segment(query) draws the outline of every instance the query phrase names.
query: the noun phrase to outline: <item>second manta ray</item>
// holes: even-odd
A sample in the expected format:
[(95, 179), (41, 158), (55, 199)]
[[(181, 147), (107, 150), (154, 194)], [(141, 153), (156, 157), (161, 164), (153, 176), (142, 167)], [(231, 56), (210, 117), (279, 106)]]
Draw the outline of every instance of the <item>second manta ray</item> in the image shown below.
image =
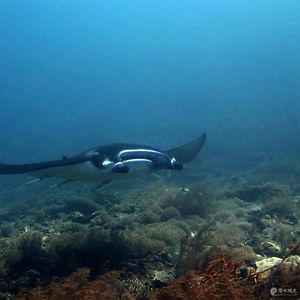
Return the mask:
[(36, 163), (15, 165), (5, 164), (0, 164), (0, 174), (14, 174), (27, 173), (38, 178), (51, 177), (62, 178), (68, 181), (78, 180), (81, 181), (94, 181), (107, 183), (113, 180), (132, 178), (143, 176), (163, 169), (172, 170), (182, 170), (183, 165), (193, 160), (201, 150), (206, 140), (206, 132), (199, 137), (191, 142), (181, 146), (164, 151), (160, 150), (156, 148), (142, 145), (119, 143), (106, 145), (91, 149), (73, 157), (64, 157), (59, 160), (48, 161)]

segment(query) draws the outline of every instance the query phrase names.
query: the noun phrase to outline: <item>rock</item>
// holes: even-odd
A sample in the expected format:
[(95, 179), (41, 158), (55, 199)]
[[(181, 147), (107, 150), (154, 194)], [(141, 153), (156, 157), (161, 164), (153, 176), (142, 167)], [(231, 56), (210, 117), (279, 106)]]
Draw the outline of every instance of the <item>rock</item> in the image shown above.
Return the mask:
[(276, 255), (281, 254), (282, 250), (281, 246), (277, 243), (271, 240), (267, 241), (260, 242), (266, 255)]
[(253, 225), (251, 223), (247, 222), (243, 221), (245, 222), (239, 222), (238, 225), (239, 228), (245, 231), (249, 231), (251, 230)]
[(284, 220), (290, 225), (297, 225), (298, 223), (298, 216), (294, 213), (292, 214), (291, 214), (284, 216)]
[(265, 184), (253, 186), (246, 186), (243, 188), (239, 190), (232, 192), (227, 193), (227, 196), (233, 197), (237, 197), (247, 202), (251, 202), (268, 199), (268, 198), (281, 197), (286, 193), (287, 187), (278, 185), (269, 183), (270, 184)]
[(263, 206), (262, 204), (258, 204), (255, 203), (247, 205), (246, 209), (249, 214), (256, 214), (260, 212), (262, 210)]
[[(292, 256), (289, 256), (282, 264), (282, 259), (277, 257), (264, 258), (264, 259), (255, 262), (255, 263), (257, 267), (256, 272), (261, 272), (268, 269), (273, 267), (279, 264), (281, 265), (281, 267), (285, 268), (288, 270), (294, 270), (300, 267), (300, 256), (296, 255)], [(260, 274), (260, 278), (264, 279), (269, 277), (271, 273), (272, 270), (270, 270)]]
[(266, 227), (262, 232), (262, 233), (264, 236), (272, 239), (273, 238), (275, 233), (273, 228), (269, 227)]
[(268, 215), (266, 215), (260, 219), (261, 224), (266, 227), (273, 227), (275, 225), (276, 227), (277, 220)]
[(89, 222), (92, 217), (91, 215), (85, 215), (83, 214), (79, 211), (74, 211), (69, 214), (68, 218), (74, 222), (84, 224)]
[(95, 202), (92, 200), (86, 197), (78, 196), (72, 196), (72, 197), (64, 199), (64, 205), (63, 212), (68, 213), (75, 211), (77, 211), (83, 214), (89, 214), (93, 213), (98, 210), (100, 206)]
[(292, 255), (294, 256), (290, 256), (284, 261), (284, 265), (285, 264), (292, 268), (298, 268), (300, 265), (300, 256), (296, 255)]
[(174, 274), (166, 272), (167, 271), (159, 270), (155, 270), (153, 271), (152, 286), (155, 288), (160, 288), (167, 285), (169, 283), (174, 279)]
[[(255, 262), (255, 264), (257, 267), (256, 272), (261, 272), (270, 268), (274, 266), (279, 264), (282, 260), (281, 258), (275, 257), (271, 257), (269, 258), (265, 258), (259, 261)], [(260, 278), (266, 278), (270, 276), (271, 270), (268, 271), (263, 273), (261, 273)]]

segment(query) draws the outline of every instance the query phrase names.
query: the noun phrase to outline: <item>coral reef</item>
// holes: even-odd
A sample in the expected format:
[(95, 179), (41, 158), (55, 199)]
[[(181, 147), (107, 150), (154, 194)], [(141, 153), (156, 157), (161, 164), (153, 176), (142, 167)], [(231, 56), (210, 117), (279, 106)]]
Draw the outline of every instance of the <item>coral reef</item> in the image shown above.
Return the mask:
[[(268, 299), (272, 287), (278, 288), (285, 287), (298, 289), (299, 270), (297, 262), (289, 265), (292, 255), (285, 258), (286, 249), (300, 240), (299, 184), (294, 179), (289, 182), (287, 176), (282, 183), (278, 177), (267, 182), (257, 177), (256, 170), (246, 175), (228, 176), (220, 168), (218, 176), (211, 176), (199, 183), (199, 178), (195, 175), (193, 184), (168, 183), (160, 179), (149, 183), (138, 183), (139, 188), (117, 187), (94, 190), (82, 185), (73, 185), (25, 195), (5, 207), (0, 216), (0, 299), (8, 299), (17, 293), (17, 299), (205, 299), (250, 299), (257, 297)], [(269, 265), (269, 273), (266, 263), (277, 258), (277, 264)], [(293, 257), (298, 257), (299, 249), (294, 248)], [(285, 264), (281, 263), (283, 256)]]

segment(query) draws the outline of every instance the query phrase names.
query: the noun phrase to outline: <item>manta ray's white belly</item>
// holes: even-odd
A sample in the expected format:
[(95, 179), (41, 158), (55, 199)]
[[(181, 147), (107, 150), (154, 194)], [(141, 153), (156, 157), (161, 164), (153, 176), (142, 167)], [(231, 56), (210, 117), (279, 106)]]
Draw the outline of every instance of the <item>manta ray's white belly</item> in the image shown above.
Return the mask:
[(137, 161), (126, 163), (130, 169), (128, 173), (115, 173), (111, 171), (111, 167), (112, 167), (114, 163), (106, 164), (104, 168), (99, 168), (95, 166), (90, 162), (86, 162), (67, 166), (63, 166), (45, 169), (37, 171), (31, 172), (31, 175), (37, 177), (50, 177), (61, 178), (69, 180), (88, 181), (101, 181), (125, 179), (134, 178), (147, 175), (154, 171), (150, 168), (151, 162), (143, 160)]

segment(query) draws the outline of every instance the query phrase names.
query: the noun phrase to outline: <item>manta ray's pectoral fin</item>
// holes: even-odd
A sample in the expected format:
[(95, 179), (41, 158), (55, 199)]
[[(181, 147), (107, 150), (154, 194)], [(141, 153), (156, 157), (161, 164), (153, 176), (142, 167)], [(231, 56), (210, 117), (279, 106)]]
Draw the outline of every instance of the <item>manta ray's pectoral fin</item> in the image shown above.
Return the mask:
[(41, 181), (43, 179), (40, 177), (38, 178), (36, 178), (32, 180), (26, 182), (21, 185), (24, 186), (32, 184), (38, 181)]
[(165, 179), (165, 178), (169, 178), (171, 177), (171, 173), (168, 169), (168, 171), (165, 171), (165, 173), (154, 173), (152, 174), (153, 178), (157, 179), (155, 180), (159, 180), (161, 181)]
[(169, 156), (173, 157), (178, 161), (183, 164), (185, 164), (191, 161), (195, 158), (202, 148), (206, 141), (207, 137), (206, 133), (203, 133), (201, 136), (191, 142), (175, 148), (167, 150), (166, 152)]
[(73, 180), (65, 179), (67, 180), (64, 180), (60, 182), (50, 185), (49, 188), (57, 188), (62, 186), (68, 183), (73, 182), (75, 181)]
[(113, 163), (103, 155), (101, 154), (97, 154), (95, 155), (91, 158), (91, 160), (92, 164), (96, 167), (100, 169), (103, 169), (109, 165)]
[(92, 190), (93, 192), (98, 190), (112, 182), (114, 180), (108, 180), (104, 181), (95, 186)]
[(120, 174), (128, 173), (130, 169), (128, 165), (127, 165), (122, 162), (118, 162), (111, 168), (111, 172), (116, 173), (122, 173)]

